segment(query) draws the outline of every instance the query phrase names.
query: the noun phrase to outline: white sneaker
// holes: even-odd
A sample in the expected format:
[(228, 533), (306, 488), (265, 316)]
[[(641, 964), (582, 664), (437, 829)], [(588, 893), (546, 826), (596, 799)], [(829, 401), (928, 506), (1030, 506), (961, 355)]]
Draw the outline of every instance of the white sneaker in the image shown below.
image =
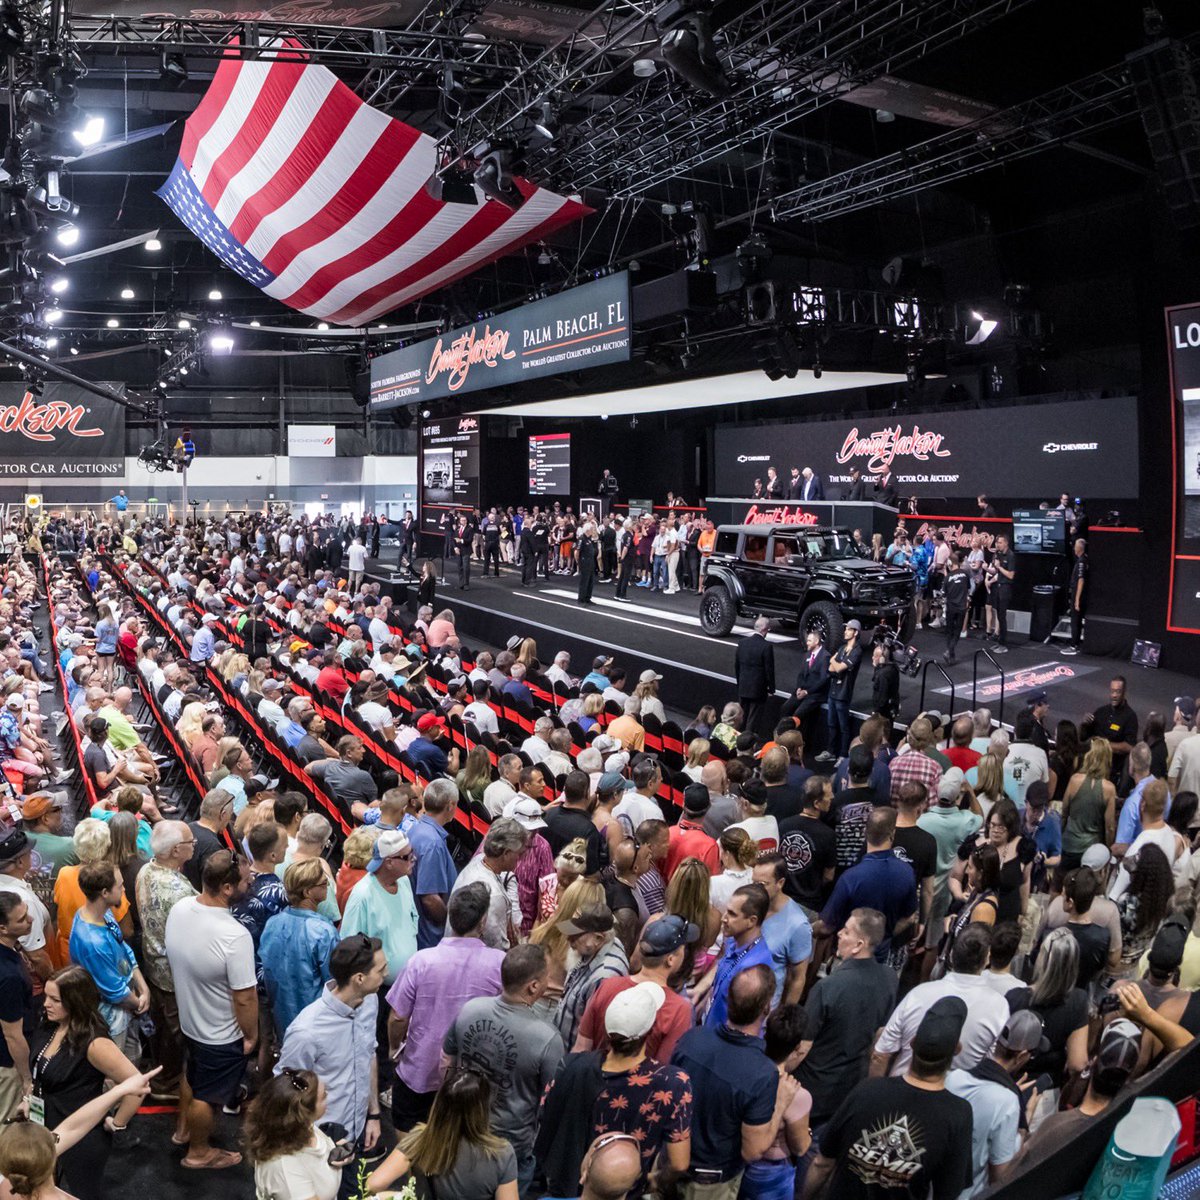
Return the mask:
[(43, 682), (39, 684), (39, 692), (44, 693), (55, 691), (55, 685)]
[(66, 769), (58, 772), (53, 779), (53, 783), (57, 785), (65, 782), (72, 777), (75, 773), (73, 769)]

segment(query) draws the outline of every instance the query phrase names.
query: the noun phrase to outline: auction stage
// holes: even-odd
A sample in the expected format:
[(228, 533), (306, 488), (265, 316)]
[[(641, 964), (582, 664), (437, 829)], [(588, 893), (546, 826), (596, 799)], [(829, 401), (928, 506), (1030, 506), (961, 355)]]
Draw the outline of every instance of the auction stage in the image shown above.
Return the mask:
[[(473, 562), (470, 589), (459, 592), (453, 570), (449, 583), (439, 585), (434, 607), (452, 609), (465, 644), (503, 647), (513, 633), (533, 637), (544, 666), (562, 649), (572, 654), (571, 674), (586, 675), (593, 657), (604, 652), (626, 668), (631, 682), (648, 667), (665, 676), (659, 688), (663, 702), (686, 722), (706, 702), (717, 706), (736, 697), (734, 664), (737, 642), (752, 633), (748, 622), (739, 622), (731, 636), (715, 639), (700, 631), (696, 593), (667, 595), (631, 586), (627, 604), (614, 599), (612, 584), (597, 583), (591, 607), (577, 603), (577, 577), (555, 576), (523, 588), (517, 569), (502, 565), (500, 577), (484, 576)], [(1008, 725), (1031, 692), (1045, 688), (1050, 698), (1049, 728), (1059, 719), (1078, 720), (1108, 700), (1108, 683), (1115, 673), (1127, 677), (1129, 701), (1142, 722), (1150, 711), (1163, 712), (1170, 726), (1174, 696), (1194, 695), (1194, 677), (1163, 669), (1148, 669), (1111, 658), (1061, 654), (1065, 642), (1033, 643), (1022, 635), (1010, 635), (1010, 653), (988, 660), (986, 643), (974, 636), (958, 641), (957, 666), (943, 667), (937, 662), (946, 645), (941, 630), (918, 630), (913, 639), (925, 664), (925, 694), (922, 706), (922, 677), (901, 676), (901, 725), (909, 722), (923, 707), (947, 713), (984, 705)], [(768, 635), (775, 649), (777, 696), (785, 699), (804, 654), (797, 633), (785, 629)], [(382, 584), (398, 603), (415, 603), (415, 587), (378, 562), (368, 564), (368, 577)], [(871, 705), (871, 667), (868, 660), (859, 673), (853, 708), (861, 714)]]

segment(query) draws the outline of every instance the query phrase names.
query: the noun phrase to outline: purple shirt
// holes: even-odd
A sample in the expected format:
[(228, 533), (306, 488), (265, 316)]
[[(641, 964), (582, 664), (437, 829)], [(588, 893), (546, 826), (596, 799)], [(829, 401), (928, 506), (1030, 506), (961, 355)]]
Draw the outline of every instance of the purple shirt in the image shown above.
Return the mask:
[(501, 991), (501, 965), (505, 953), (485, 946), (478, 938), (447, 936), (437, 946), (417, 951), (408, 961), (388, 992), (387, 1001), (398, 1017), (410, 1019), (406, 1042), (397, 1066), (397, 1075), (415, 1093), (435, 1092), (442, 1082), (441, 1056), (444, 1037), (465, 1003), (472, 998), (498, 996)]

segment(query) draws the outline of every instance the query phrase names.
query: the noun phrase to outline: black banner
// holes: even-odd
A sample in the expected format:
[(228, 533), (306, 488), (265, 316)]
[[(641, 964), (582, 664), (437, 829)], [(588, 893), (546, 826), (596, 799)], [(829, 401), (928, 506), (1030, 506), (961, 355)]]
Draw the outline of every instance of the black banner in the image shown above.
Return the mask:
[(1171, 392), (1174, 485), (1172, 511), (1173, 531), (1169, 601), (1167, 626), (1172, 632), (1200, 633), (1200, 304), (1167, 309), (1166, 316)]
[(371, 361), (371, 409), (379, 411), (498, 386), (526, 379), (630, 360), (632, 341), (628, 273), (623, 272), (587, 283), (554, 296), (377, 357)]
[(19, 383), (0, 384), (0, 477), (25, 477), (52, 480), (102, 476), (121, 478), (125, 472), (125, 410), (119, 405), (68, 383), (46, 382), (40, 395), (34, 395)]
[(850, 468), (857, 466), (870, 483), (890, 469), (899, 495), (906, 497), (970, 497), (982, 493), (1056, 503), (1059, 495), (1121, 499), (1138, 497), (1138, 442), (1136, 398), (1124, 397), (999, 408), (984, 411), (898, 412), (861, 418), (790, 424), (720, 426), (715, 433), (715, 492), (723, 496), (751, 496), (756, 479), (767, 485), (768, 468), (774, 468), (786, 494), (792, 468), (812, 467), (826, 498), (843, 499), (850, 486)]

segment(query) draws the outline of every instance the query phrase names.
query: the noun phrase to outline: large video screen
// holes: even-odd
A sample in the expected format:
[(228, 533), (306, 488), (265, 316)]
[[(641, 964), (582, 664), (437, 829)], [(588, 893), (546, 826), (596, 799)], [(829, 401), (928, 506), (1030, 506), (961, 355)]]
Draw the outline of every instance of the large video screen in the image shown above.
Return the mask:
[(1066, 522), (1064, 513), (1035, 509), (1014, 509), (1012, 513), (1013, 529), (1013, 547), (1016, 552), (1062, 555), (1066, 554)]
[(421, 527), (426, 531), (437, 532), (443, 513), (465, 507), (474, 508), (480, 504), (481, 443), (478, 417), (457, 417), (424, 422), (421, 427), (420, 452)]
[(1172, 424), (1174, 451), (1173, 540), (1168, 617), (1168, 628), (1175, 632), (1200, 633), (1200, 304), (1168, 309), (1166, 314), (1172, 400)]
[(569, 433), (529, 435), (529, 495), (534, 496), (569, 496), (571, 492), (571, 438)]
[(900, 495), (923, 497), (1019, 496), (1056, 503), (1060, 495), (1125, 499), (1139, 496), (1137, 402), (1132, 396), (969, 411), (915, 412), (902, 410), (887, 414), (830, 421), (719, 426), (715, 432), (715, 485), (717, 496), (750, 497), (756, 478), (766, 486), (769, 466), (774, 468), (785, 490), (793, 468), (811, 467), (821, 481), (826, 498), (844, 499), (850, 485), (850, 469), (857, 466), (870, 483), (890, 469)]

